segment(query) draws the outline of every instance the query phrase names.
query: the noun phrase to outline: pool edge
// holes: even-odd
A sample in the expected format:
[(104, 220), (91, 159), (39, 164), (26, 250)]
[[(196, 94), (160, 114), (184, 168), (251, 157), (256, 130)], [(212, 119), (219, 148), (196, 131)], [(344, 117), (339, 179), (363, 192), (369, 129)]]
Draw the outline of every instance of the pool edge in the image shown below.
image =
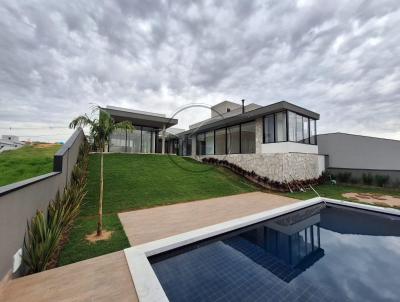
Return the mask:
[(329, 198), (318, 197), (307, 200), (250, 215), (194, 230), (147, 243), (125, 249), (124, 251), (133, 282), (135, 286), (139, 301), (143, 302), (164, 301), (169, 301), (166, 294), (159, 281), (148, 259), (148, 257), (172, 250), (195, 242), (216, 236), (269, 219), (324, 202), (339, 205), (360, 209), (400, 216), (400, 210), (391, 208), (386, 208), (372, 205), (362, 204)]

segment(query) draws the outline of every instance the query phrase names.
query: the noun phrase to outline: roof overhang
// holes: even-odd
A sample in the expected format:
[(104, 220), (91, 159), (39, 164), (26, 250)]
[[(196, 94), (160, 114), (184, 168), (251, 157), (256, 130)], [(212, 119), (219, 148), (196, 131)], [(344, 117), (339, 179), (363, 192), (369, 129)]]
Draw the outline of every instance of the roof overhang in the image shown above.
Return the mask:
[(106, 107), (101, 109), (109, 113), (115, 122), (130, 121), (134, 125), (140, 126), (151, 127), (155, 128), (162, 129), (164, 125), (168, 128), (177, 124), (178, 120), (159, 115), (141, 112), (136, 112), (132, 110), (122, 110), (124, 109)]
[(181, 135), (201, 132), (231, 126), (238, 124), (247, 122), (266, 115), (281, 111), (288, 110), (314, 119), (319, 120), (320, 116), (318, 113), (311, 111), (293, 104), (285, 101), (282, 101), (269, 105), (240, 114), (233, 116), (219, 119), (216, 121), (202, 125), (194, 129), (191, 129), (182, 133), (180, 133)]

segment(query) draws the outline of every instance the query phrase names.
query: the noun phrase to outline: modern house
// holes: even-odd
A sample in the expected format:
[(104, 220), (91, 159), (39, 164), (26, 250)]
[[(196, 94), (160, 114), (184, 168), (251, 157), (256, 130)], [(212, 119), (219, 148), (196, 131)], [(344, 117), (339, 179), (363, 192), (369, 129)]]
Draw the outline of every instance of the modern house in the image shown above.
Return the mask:
[(189, 126), (189, 131), (177, 131), (171, 127), (177, 124), (177, 119), (169, 119), (165, 115), (126, 109), (108, 106), (104, 108), (116, 121), (129, 120), (135, 127), (134, 132), (120, 130), (112, 135), (109, 152), (156, 153), (173, 153), (183, 156), (190, 156), (199, 160), (205, 157), (210, 157), (227, 160), (247, 170), (277, 181), (289, 182), (295, 179), (306, 179), (317, 178), (324, 169), (324, 156), (318, 155), (317, 132), (317, 122), (319, 114), (285, 101), (279, 102), (265, 106), (254, 104), (247, 105), (226, 101), (212, 106), (210, 118), (201, 122)]
[(166, 144), (165, 140), (166, 136), (166, 129), (171, 127), (177, 124), (179, 120), (167, 118), (164, 114), (153, 113), (110, 106), (102, 109), (109, 113), (115, 122), (127, 121), (131, 121), (134, 126), (134, 131), (118, 130), (112, 134), (110, 143), (108, 147), (108, 152), (148, 153), (165, 153), (165, 148)]
[(18, 136), (12, 135), (2, 135), (1, 139), (0, 140), (0, 153), (7, 150), (11, 150), (19, 148), (23, 146), (24, 144), (23, 142), (19, 141), (19, 140)]

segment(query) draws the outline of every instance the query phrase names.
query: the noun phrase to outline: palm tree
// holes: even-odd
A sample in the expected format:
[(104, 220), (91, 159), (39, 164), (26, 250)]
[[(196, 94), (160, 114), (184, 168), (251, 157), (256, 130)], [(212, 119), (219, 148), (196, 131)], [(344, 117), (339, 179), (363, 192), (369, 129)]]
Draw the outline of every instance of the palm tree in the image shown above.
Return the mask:
[(90, 133), (94, 140), (95, 145), (97, 146), (100, 151), (101, 158), (100, 179), (100, 190), (98, 218), (97, 231), (97, 236), (102, 236), (102, 215), (103, 193), (103, 154), (105, 147), (106, 142), (108, 143), (110, 139), (111, 133), (117, 129), (121, 129), (134, 130), (131, 122), (126, 121), (115, 123), (109, 113), (105, 111), (100, 107), (96, 105), (94, 112), (99, 112), (98, 118), (91, 119), (87, 114), (79, 116), (72, 120), (68, 127), (72, 128), (90, 126)]

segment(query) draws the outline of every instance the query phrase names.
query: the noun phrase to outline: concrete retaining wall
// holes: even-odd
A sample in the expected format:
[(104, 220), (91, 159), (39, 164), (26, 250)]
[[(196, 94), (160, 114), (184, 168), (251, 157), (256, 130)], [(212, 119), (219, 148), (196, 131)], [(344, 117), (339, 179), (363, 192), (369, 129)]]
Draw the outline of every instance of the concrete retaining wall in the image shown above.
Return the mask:
[(237, 165), (246, 170), (254, 172), (261, 176), (267, 177), (272, 180), (283, 182), (285, 181), (310, 179), (319, 177), (318, 154), (289, 153), (283, 154), (240, 154), (218, 155), (195, 156), (199, 161), (203, 158), (215, 158), (221, 160), (227, 160), (227, 161)]
[(329, 155), (329, 168), (334, 168), (370, 170), (395, 170), (400, 171), (400, 141), (370, 137), (341, 133), (331, 133), (318, 135), (319, 154)]
[(55, 196), (58, 191), (62, 191), (68, 182), (79, 153), (79, 148), (84, 140), (84, 132), (79, 127), (69, 139), (54, 156), (54, 172), (28, 179), (23, 181), (0, 187), (0, 281), (11, 274), (13, 263), (13, 257), (23, 245), (27, 223), (35, 214), (37, 210), (46, 211), (49, 203)]

